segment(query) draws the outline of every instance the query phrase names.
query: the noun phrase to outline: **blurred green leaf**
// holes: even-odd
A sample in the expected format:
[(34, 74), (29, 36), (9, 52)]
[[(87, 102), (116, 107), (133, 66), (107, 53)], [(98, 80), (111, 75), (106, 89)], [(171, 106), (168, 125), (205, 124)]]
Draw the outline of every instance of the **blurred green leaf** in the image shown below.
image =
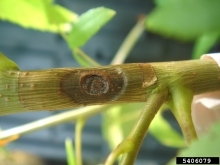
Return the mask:
[(80, 49), (78, 48), (74, 48), (73, 51), (73, 53), (72, 53), (75, 60), (83, 67), (96, 67), (101, 65), (99, 64), (95, 61), (92, 59)]
[(65, 141), (65, 146), (67, 157), (67, 159), (68, 165), (76, 165), (76, 163), (74, 149), (72, 142), (73, 141), (69, 138), (68, 137)]
[(206, 0), (168, 0), (165, 4), (157, 6), (146, 18), (146, 28), (151, 31), (158, 33), (167, 37), (173, 37), (185, 41), (194, 40), (207, 32), (213, 32), (220, 31), (220, 11), (219, 13), (220, 5), (220, 0), (214, 0), (210, 1)]
[[(3, 0), (1, 1), (0, 2), (0, 19), (9, 21), (13, 23), (17, 24), (25, 28), (32, 28), (38, 30), (55, 32), (59, 32), (59, 28), (63, 28), (64, 31), (65, 29), (65, 23), (71, 22), (76, 18), (76, 14), (58, 5), (53, 5), (51, 0), (18, 0), (20, 1), (14, 0)], [(59, 24), (61, 27), (56, 26)]]
[(72, 29), (68, 36), (67, 35), (67, 40), (70, 47), (71, 48), (75, 48), (83, 45), (95, 34), (112, 18), (115, 14), (115, 11), (103, 7), (99, 7), (99, 8), (92, 9), (81, 15), (74, 24)]
[(175, 130), (172, 127), (168, 122), (168, 121), (164, 119), (160, 111), (155, 117), (151, 124), (149, 128), (150, 133), (161, 143), (166, 146), (173, 147), (182, 147), (186, 146), (186, 143), (183, 137)]
[(46, 11), (48, 16), (49, 22), (52, 24), (59, 24), (69, 22), (71, 22), (77, 19), (78, 16), (74, 13), (61, 6), (57, 5), (53, 4), (55, 5), (46, 5), (46, 9), (47, 9)]
[(154, 0), (154, 3), (158, 6), (166, 4), (169, 0)]
[(9, 59), (1, 53), (0, 54), (0, 70), (19, 70), (19, 68), (16, 63)]
[[(219, 157), (220, 155), (220, 147), (219, 149), (220, 143), (220, 122), (213, 124), (212, 128), (209, 133), (205, 135), (198, 140), (193, 142), (188, 148), (180, 150), (180, 151), (177, 156), (180, 157)], [(170, 165), (176, 165), (176, 159), (174, 158), (167, 164)]]
[(195, 59), (199, 59), (202, 54), (203, 56), (203, 54), (208, 52), (217, 41), (219, 39), (220, 35), (220, 29), (219, 31), (208, 33), (203, 34), (202, 36), (198, 38), (194, 47), (193, 54), (192, 58)]

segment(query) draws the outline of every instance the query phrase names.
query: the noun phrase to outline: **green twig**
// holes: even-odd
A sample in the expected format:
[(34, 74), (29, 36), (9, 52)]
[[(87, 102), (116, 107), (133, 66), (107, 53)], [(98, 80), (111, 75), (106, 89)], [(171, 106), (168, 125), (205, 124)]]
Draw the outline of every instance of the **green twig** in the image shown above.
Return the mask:
[(146, 105), (142, 111), (135, 125), (129, 135), (125, 141), (128, 140), (133, 142), (134, 146), (133, 150), (124, 155), (120, 162), (120, 165), (133, 165), (141, 145), (144, 138), (151, 122), (158, 111), (162, 105), (166, 100), (168, 95), (168, 90), (165, 88), (159, 87), (153, 91), (152, 92), (149, 97)]
[(140, 19), (130, 32), (127, 36), (118, 50), (116, 54), (111, 62), (111, 64), (120, 64), (124, 63), (125, 60), (136, 43), (142, 34), (145, 29), (144, 27), (144, 23), (145, 19)]
[(119, 155), (124, 154), (120, 162), (121, 165), (127, 165), (134, 164), (135, 159), (140, 147), (143, 140), (145, 136), (149, 126), (155, 115), (158, 111), (162, 104), (166, 101), (168, 93), (168, 90), (165, 88), (159, 87), (153, 91), (150, 95), (148, 99), (147, 104), (142, 111), (135, 125), (127, 138), (119, 144), (119, 146), (110, 154), (105, 163), (105, 165), (112, 165)]

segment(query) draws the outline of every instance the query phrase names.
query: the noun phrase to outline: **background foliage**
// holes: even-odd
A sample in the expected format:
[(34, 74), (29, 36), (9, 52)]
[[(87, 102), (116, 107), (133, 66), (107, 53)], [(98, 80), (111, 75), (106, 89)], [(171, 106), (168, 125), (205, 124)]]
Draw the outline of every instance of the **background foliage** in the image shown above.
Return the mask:
[(203, 54), (208, 52), (212, 47), (219, 39), (220, 35), (220, 14), (219, 10), (220, 6), (220, 0), (214, 0), (210, 1), (206, 0), (192, 0), (194, 1), (186, 0), (177, 0), (179, 1), (171, 0), (155, 0), (157, 6), (148, 16), (146, 22), (146, 26), (148, 30), (158, 33), (166, 37), (171, 37), (183, 41), (195, 41), (195, 45), (192, 57), (195, 58), (199, 58)]

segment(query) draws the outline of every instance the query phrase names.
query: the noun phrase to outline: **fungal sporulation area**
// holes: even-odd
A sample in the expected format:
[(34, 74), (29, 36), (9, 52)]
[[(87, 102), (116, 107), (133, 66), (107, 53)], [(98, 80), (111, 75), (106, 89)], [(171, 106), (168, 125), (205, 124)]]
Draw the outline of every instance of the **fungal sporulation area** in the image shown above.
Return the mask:
[(109, 89), (109, 82), (106, 77), (99, 75), (92, 74), (90, 75), (86, 75), (82, 77), (80, 81), (81, 87), (82, 90), (89, 95), (101, 95), (106, 93)]

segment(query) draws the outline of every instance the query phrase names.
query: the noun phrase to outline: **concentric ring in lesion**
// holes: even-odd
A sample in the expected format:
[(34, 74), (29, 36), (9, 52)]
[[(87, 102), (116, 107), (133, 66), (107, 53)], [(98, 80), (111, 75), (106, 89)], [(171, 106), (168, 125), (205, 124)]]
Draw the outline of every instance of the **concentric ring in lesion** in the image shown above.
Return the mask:
[(83, 77), (82, 78), (81, 83), (81, 87), (87, 94), (92, 95), (100, 95), (105, 93), (108, 92), (109, 88), (109, 84), (108, 80), (104, 77), (99, 75), (93, 74), (89, 75), (87, 75)]

